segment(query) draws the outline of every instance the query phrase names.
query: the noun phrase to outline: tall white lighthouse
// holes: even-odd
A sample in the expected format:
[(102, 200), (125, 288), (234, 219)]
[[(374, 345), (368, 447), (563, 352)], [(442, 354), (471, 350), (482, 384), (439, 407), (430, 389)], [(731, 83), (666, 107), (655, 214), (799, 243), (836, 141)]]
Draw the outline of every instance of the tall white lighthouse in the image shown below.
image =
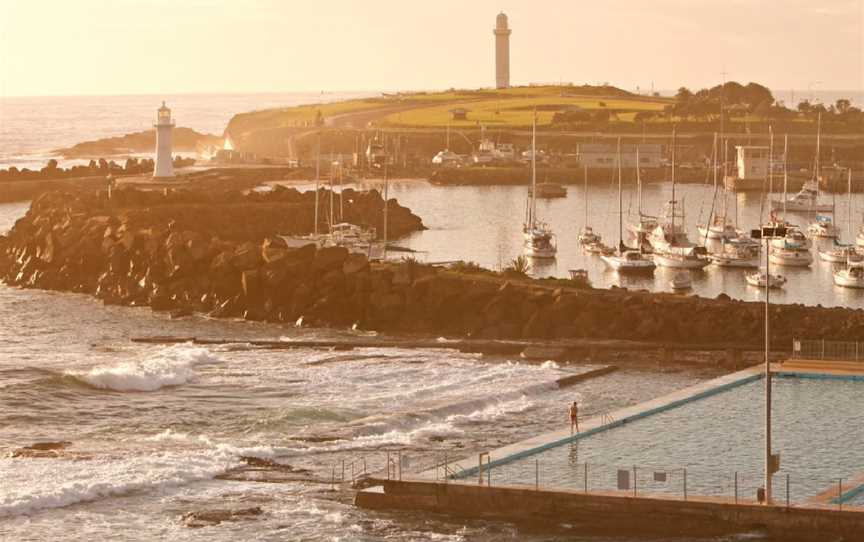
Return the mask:
[(509, 37), (512, 31), (508, 26), (508, 17), (502, 12), (497, 15), (495, 28), (492, 30), (495, 37), (496, 73), (496, 88), (501, 89), (509, 88), (510, 84), (509, 59)]
[(174, 121), (171, 117), (171, 110), (167, 107), (163, 101), (161, 106), (157, 111), (157, 118), (154, 126), (156, 130), (156, 156), (154, 172), (153, 176), (158, 178), (163, 177), (173, 177), (172, 140), (172, 134), (174, 125)]

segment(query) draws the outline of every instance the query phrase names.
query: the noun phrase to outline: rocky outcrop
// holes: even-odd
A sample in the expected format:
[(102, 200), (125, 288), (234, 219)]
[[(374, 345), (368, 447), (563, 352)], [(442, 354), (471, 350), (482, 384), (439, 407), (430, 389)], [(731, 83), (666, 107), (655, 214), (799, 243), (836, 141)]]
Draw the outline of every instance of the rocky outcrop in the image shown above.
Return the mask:
[[(124, 135), (79, 143), (71, 147), (54, 150), (53, 152), (65, 158), (88, 158), (93, 157), (134, 154), (154, 151), (156, 138), (155, 129)], [(214, 135), (200, 133), (192, 129), (184, 127), (176, 127), (173, 131), (173, 146), (174, 152), (191, 152), (210, 147), (222, 147), (222, 138)]]
[[(313, 194), (280, 188), (270, 193), (141, 192), (121, 189), (110, 202), (90, 192), (52, 192), (39, 197), (6, 238), (0, 236), (0, 277), (11, 285), (88, 293), (110, 304), (146, 306), (182, 317), (197, 311), (219, 317), (345, 328), (352, 327), (395, 333), (487, 339), (557, 339), (580, 338), (670, 342), (693, 345), (710, 343), (757, 347), (762, 341), (764, 307), (760, 303), (636, 292), (621, 289), (599, 290), (568, 280), (531, 280), (516, 273), (498, 274), (467, 265), (445, 270), (412, 261), (380, 263), (338, 247), (317, 249), (313, 244), (291, 249), (277, 234), (306, 234), (313, 228)], [(864, 310), (778, 305), (772, 307), (772, 342), (787, 349), (793, 337), (864, 340)], [(379, 228), (383, 203), (378, 192), (345, 191), (345, 221), (370, 222)], [(419, 217), (390, 200), (390, 234), (396, 238), (423, 227)]]

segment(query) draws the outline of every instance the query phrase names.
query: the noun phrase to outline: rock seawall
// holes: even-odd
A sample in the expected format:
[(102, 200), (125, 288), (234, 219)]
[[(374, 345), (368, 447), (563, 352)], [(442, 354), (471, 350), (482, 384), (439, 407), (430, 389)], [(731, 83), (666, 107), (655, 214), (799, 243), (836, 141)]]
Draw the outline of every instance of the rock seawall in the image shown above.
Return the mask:
[[(627, 291), (621, 289), (599, 290), (568, 280), (531, 280), (514, 272), (496, 273), (465, 265), (445, 270), (412, 261), (377, 263), (341, 248), (316, 249), (313, 244), (290, 250), (277, 235), (308, 233), (312, 227), (312, 194), (281, 188), (266, 194), (119, 191), (112, 202), (92, 192), (51, 192), (39, 197), (6, 237), (0, 237), (0, 278), (10, 285), (87, 293), (111, 304), (152, 307), (179, 316), (202, 311), (217, 317), (238, 317), (292, 324), (302, 317), (304, 325), (348, 327), (431, 336), (543, 339), (594, 338), (758, 347), (762, 340), (764, 306), (758, 303)], [(778, 348), (789, 348), (793, 337), (864, 340), (864, 310), (778, 305), (772, 307), (772, 341)], [(371, 222), (378, 227), (383, 201), (378, 193), (346, 191), (345, 219), (352, 222)], [(402, 236), (423, 227), (419, 217), (390, 200), (390, 237)]]

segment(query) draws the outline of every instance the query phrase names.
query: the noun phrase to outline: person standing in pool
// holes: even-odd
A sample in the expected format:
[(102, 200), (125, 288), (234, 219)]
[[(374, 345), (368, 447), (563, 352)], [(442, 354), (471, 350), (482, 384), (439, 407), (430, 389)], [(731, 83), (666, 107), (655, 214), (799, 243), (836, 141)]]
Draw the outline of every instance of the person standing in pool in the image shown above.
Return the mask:
[(569, 408), (569, 415), (571, 426), (571, 436), (574, 432), (574, 428), (576, 433), (580, 432), (579, 431), (578, 416), (578, 404), (575, 400)]

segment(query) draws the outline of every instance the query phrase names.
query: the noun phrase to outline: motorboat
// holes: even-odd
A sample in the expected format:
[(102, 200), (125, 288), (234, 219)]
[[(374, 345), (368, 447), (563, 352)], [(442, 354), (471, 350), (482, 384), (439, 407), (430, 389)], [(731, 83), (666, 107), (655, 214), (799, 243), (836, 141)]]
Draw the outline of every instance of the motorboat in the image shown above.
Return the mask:
[(768, 258), (771, 263), (782, 266), (806, 267), (811, 265), (813, 261), (812, 255), (809, 249), (796, 245), (786, 245), (782, 247), (772, 246), (770, 249)]
[(745, 279), (749, 285), (760, 288), (773, 288), (771, 289), (781, 288), (786, 284), (787, 280), (784, 276), (777, 274), (768, 275), (763, 269), (757, 272), (746, 274)]
[(789, 212), (806, 213), (812, 213), (829, 212), (833, 210), (833, 204), (829, 203), (820, 203), (818, 200), (819, 191), (815, 181), (807, 181), (800, 191), (794, 195), (784, 200), (772, 200), (772, 208), (776, 210), (782, 209)]
[(826, 248), (820, 248), (818, 252), (820, 260), (831, 263), (844, 263), (851, 259), (854, 260), (864, 260), (864, 256), (861, 255), (855, 245), (843, 244), (837, 243), (835, 239), (833, 246)]
[(738, 237), (723, 241), (721, 252), (709, 254), (708, 257), (713, 264), (722, 267), (750, 268), (759, 266), (761, 249), (759, 245), (754, 241), (747, 238)]
[(692, 288), (692, 279), (689, 272), (683, 272), (683, 271), (675, 274), (669, 284), (672, 289), (676, 291), (680, 291), (687, 290)]
[(783, 237), (779, 237), (771, 240), (772, 247), (777, 248), (792, 248), (809, 250), (812, 246), (812, 241), (802, 232), (796, 227), (787, 225), (786, 235)]
[(838, 270), (833, 273), (833, 278), (835, 285), (848, 288), (864, 288), (864, 261), (859, 261), (848, 260), (845, 268)]
[(829, 216), (825, 215), (817, 214), (815, 221), (808, 225), (807, 231), (810, 236), (816, 238), (820, 238), (835, 239), (839, 237), (840, 233), (840, 228), (833, 223), (833, 219)]
[(551, 182), (538, 183), (536, 189), (538, 198), (561, 198), (567, 196), (567, 188), (562, 184)]
[(665, 250), (655, 250), (653, 257), (655, 263), (659, 266), (663, 267), (689, 269), (702, 269), (710, 263), (706, 248), (699, 246), (693, 246), (691, 247), (671, 247)]

